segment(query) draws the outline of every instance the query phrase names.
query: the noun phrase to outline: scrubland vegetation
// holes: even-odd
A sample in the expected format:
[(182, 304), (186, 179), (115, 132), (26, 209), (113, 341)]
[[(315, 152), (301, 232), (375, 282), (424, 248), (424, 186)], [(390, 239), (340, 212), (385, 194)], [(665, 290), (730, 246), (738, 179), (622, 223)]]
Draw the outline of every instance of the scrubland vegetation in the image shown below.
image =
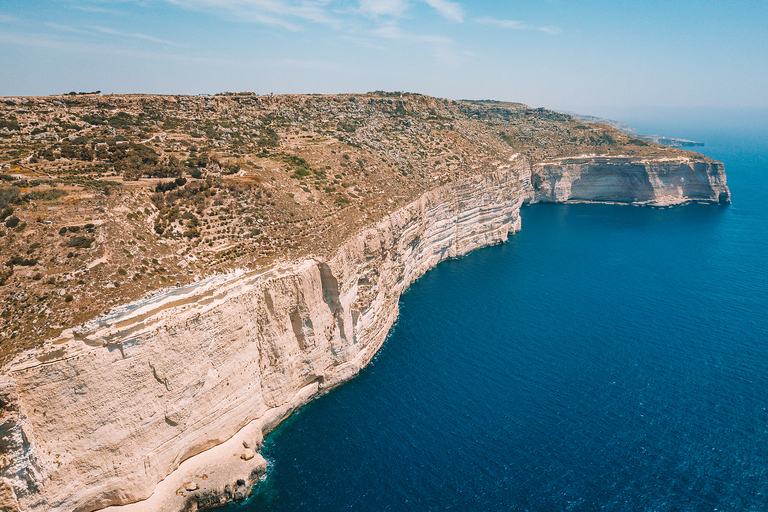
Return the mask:
[(585, 154), (665, 155), (680, 151), (653, 145), (598, 124), (585, 125), (566, 115), (519, 104), (444, 100), (414, 94), (377, 92), (363, 95), (258, 96), (250, 93), (230, 93), (213, 96), (104, 96), (84, 93), (50, 97), (0, 98), (0, 359), (125, 302), (173, 286), (238, 267), (257, 268), (310, 255), (328, 256), (349, 234), (378, 219), (427, 190), (463, 175), (496, 168), (516, 153), (524, 153), (534, 162), (561, 156)]

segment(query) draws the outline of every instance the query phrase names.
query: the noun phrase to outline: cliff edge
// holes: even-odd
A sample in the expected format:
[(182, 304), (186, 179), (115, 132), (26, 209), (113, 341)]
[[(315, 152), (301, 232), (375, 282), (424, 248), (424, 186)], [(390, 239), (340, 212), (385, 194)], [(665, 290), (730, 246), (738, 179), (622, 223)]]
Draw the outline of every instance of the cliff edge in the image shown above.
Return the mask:
[(13, 490), (22, 510), (91, 510), (153, 498), (136, 506), (141, 510), (169, 510), (206, 499), (223, 460), (171, 477), (176, 482), (167, 493), (154, 493), (155, 487), (185, 461), (241, 433), (234, 459), (242, 468), (236, 478), (212, 490), (224, 493), (224, 486), (258, 477), (262, 462), (251, 452), (260, 446), (261, 435), (313, 397), (353, 376), (373, 357), (397, 316), (399, 297), (409, 284), (442, 260), (462, 255), (476, 248), (502, 242), (520, 227), (519, 208), (525, 195), (519, 175), (526, 170), (527, 160), (520, 158), (497, 171), (436, 188), (347, 240), (330, 260), (309, 259), (263, 272), (237, 273), (182, 290), (172, 298), (166, 296), (135, 304), (109, 322), (94, 322), (82, 330), (73, 330), (35, 350), (18, 355), (3, 376), (7, 437), (16, 441), (4, 450), (11, 464), (4, 470), (4, 480)]
[[(264, 434), (305, 403), (357, 374), (372, 359), (398, 315), (398, 298), (411, 283), (441, 261), (502, 241), (521, 228), (519, 210), (525, 202), (597, 201), (662, 206), (695, 201), (721, 203), (730, 201), (722, 164), (688, 152), (616, 142), (608, 128), (589, 129), (589, 137), (604, 153), (586, 154), (564, 145), (557, 151), (523, 142), (528, 135), (571, 137), (565, 131), (579, 124), (548, 111), (507, 104), (447, 103), (421, 98), (401, 104), (369, 102), (358, 118), (345, 114), (346, 123), (358, 123), (351, 139), (310, 143), (327, 151), (321, 155), (307, 155), (300, 166), (284, 156), (289, 147), (299, 151), (296, 140), (281, 139), (282, 154), (260, 158), (279, 162), (299, 177), (287, 176), (284, 166), (262, 176), (256, 185), (271, 208), (262, 226), (287, 221), (293, 209), (279, 210), (273, 203), (279, 191), (294, 201), (325, 202), (311, 219), (319, 226), (336, 224), (335, 233), (313, 238), (333, 242), (291, 251), (257, 265), (235, 265), (204, 278), (193, 267), (205, 245), (191, 244), (164, 228), (155, 250), (141, 231), (146, 248), (135, 255), (172, 248), (186, 255), (191, 278), (163, 290), (125, 297), (133, 299), (8, 353), (0, 378), (0, 505), (11, 511), (194, 510), (245, 497), (267, 468), (258, 452)], [(433, 174), (400, 173), (387, 184), (381, 169), (351, 172), (345, 164), (353, 158), (339, 158), (339, 181), (356, 175), (361, 193), (347, 193), (350, 201), (328, 201), (319, 185), (313, 190), (298, 169), (314, 174), (324, 159), (365, 150), (367, 162), (396, 162), (395, 148), (410, 137), (429, 137), (434, 124), (455, 139), (462, 165), (448, 166), (441, 160)], [(175, 204), (164, 197), (162, 207), (147, 208), (145, 230)], [(93, 242), (114, 253), (131, 250), (96, 233)], [(389, 121), (403, 127), (392, 140), (377, 135)], [(234, 208), (246, 209), (247, 196), (228, 191)], [(140, 190), (122, 195), (122, 203), (149, 198)], [(93, 255), (94, 267), (109, 266), (109, 257)], [(358, 112), (360, 100), (343, 99), (342, 106)], [(401, 195), (379, 197), (376, 192), (389, 186)], [(200, 199), (203, 208), (216, 208), (210, 195)], [(355, 202), (367, 190), (373, 201)], [(12, 292), (20, 307), (30, 303)], [(33, 276), (20, 283), (39, 284)], [(366, 132), (374, 124), (380, 131)]]

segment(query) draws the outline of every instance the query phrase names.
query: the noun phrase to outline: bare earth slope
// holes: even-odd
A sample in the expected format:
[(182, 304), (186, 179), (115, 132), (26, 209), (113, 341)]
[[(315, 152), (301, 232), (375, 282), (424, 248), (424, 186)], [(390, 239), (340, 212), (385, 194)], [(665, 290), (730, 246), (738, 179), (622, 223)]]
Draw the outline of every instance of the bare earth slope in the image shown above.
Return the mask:
[(181, 510), (242, 498), (265, 469), (258, 450), (263, 435), (304, 402), (355, 375), (377, 351), (397, 315), (397, 299), (410, 283), (442, 260), (503, 240), (520, 228), (519, 207), (527, 201), (597, 201), (652, 205), (730, 201), (722, 165), (692, 152), (649, 144), (603, 125), (585, 125), (559, 113), (508, 103), (454, 101), (400, 93), (330, 96), (260, 96), (245, 93), (202, 97), (164, 96), (80, 96), (0, 99), (0, 208), (2, 216), (0, 292), (3, 297), (0, 388), (0, 505), (21, 510), (93, 510), (120, 505), (137, 510)]

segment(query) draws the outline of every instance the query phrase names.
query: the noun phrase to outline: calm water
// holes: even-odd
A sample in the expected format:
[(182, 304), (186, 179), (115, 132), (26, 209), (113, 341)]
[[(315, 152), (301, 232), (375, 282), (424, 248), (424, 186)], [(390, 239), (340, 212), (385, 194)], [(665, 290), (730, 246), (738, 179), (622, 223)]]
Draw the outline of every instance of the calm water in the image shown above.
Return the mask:
[(644, 131), (706, 141), (703, 152), (725, 162), (733, 197), (732, 206), (690, 206), (665, 210), (601, 205), (537, 205), (523, 210), (523, 230), (504, 245), (481, 250), (462, 259), (443, 263), (412, 286), (401, 300), (401, 317), (373, 363), (359, 377), (310, 404), (267, 437), (263, 452), (270, 463), (270, 474), (247, 503), (227, 510), (310, 511), (456, 510), (461, 511), (628, 511), (768, 510), (768, 313), (768, 121), (724, 124), (641, 125)]

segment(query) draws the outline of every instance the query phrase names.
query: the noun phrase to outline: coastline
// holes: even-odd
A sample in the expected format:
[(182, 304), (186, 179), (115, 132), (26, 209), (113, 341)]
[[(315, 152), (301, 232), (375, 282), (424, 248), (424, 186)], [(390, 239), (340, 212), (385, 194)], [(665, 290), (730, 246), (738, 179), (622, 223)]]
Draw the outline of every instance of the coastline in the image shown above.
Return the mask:
[[(192, 459), (239, 433), (266, 431), (312, 397), (351, 378), (374, 356), (396, 318), (398, 297), (408, 285), (440, 261), (465, 254), (476, 248), (501, 242), (519, 228), (519, 207), (523, 200), (517, 173), (506, 169), (472, 177), (432, 190), (346, 242), (329, 263), (308, 259), (296, 268), (261, 279), (240, 278), (227, 282), (208, 303), (188, 303), (160, 311), (153, 321), (145, 318), (132, 325), (121, 322), (89, 337), (47, 343), (43, 350), (26, 354), (19, 359), (47, 359), (45, 365), (28, 367), (22, 363), (12, 375), (22, 403), (19, 430), (27, 426), (26, 460), (15, 461), (30, 468), (42, 467), (50, 510), (93, 510), (146, 499), (165, 478), (167, 484), (158, 488), (158, 510), (167, 510), (168, 501), (161, 495), (172, 490), (171, 501), (181, 509), (191, 496), (186, 491), (178, 495), (166, 477), (187, 460), (186, 468), (219, 456), (214, 452)], [(120, 399), (120, 410), (92, 411), (85, 415), (62, 408), (56, 422), (35, 418), (36, 404), (49, 403), (54, 394), (63, 402), (88, 408), (88, 404)], [(65, 432), (82, 432), (71, 437), (67, 450), (78, 463), (59, 466), (41, 460), (49, 450), (46, 440), (61, 438)], [(133, 445), (129, 466), (121, 470), (122, 476), (103, 478), (102, 460), (115, 450), (122, 451)], [(70, 366), (80, 367), (81, 385), (66, 391), (67, 381), (52, 382), (50, 376)], [(113, 434), (98, 436), (103, 449), (95, 450), (83, 433), (94, 430), (94, 422)], [(139, 412), (158, 393), (166, 411)], [(114, 414), (136, 425), (129, 431), (114, 431)], [(268, 352), (276, 351), (274, 361), (264, 366), (255, 339)], [(226, 488), (196, 488), (194, 501), (211, 491), (226, 494)], [(245, 312), (252, 319), (263, 317), (262, 321), (245, 320), (252, 334), (245, 336), (240, 319)], [(261, 462), (256, 456), (244, 467), (249, 474)], [(90, 479), (81, 472), (86, 461), (93, 465)], [(181, 353), (191, 366), (179, 367)], [(80, 475), (79, 485), (73, 488), (75, 469)], [(152, 450), (151, 458), (135, 455)], [(232, 329), (232, 335), (222, 334), (221, 329)], [(132, 396), (121, 393), (128, 385)], [(218, 449), (222, 453), (237, 441)], [(253, 434), (253, 447), (261, 437)]]
[[(265, 434), (306, 402), (355, 376), (376, 353), (397, 317), (399, 295), (415, 280), (443, 260), (460, 256), (478, 248), (503, 242), (520, 228), (519, 208), (523, 203), (547, 201), (531, 183), (531, 166), (525, 157), (514, 156), (497, 170), (436, 188), (346, 241), (328, 262), (317, 259), (228, 279), (208, 290), (201, 283), (198, 300), (187, 297), (138, 309), (95, 332), (49, 342), (43, 351), (27, 353), (27, 360), (44, 358), (46, 364), (30, 367), (17, 360), (19, 379), (13, 384), (24, 393), (21, 425), (32, 423), (27, 452), (28, 467), (47, 471), (49, 497), (60, 496), (46, 506), (53, 510), (177, 510), (211, 506), (230, 499), (242, 499), (262, 475), (266, 464), (256, 452)], [(87, 420), (60, 415), (64, 423), (57, 432), (44, 432), (50, 425), (29, 420), (28, 409), (47, 402), (50, 395), (33, 396), (50, 384), (50, 375), (63, 365), (82, 368), (78, 372), (92, 373), (102, 387), (118, 390), (131, 378), (137, 405), (120, 413), (138, 413), (141, 421), (131, 428), (144, 432), (142, 439), (160, 449), (133, 445), (133, 465), (121, 470), (122, 476), (105, 480), (81, 479), (80, 493), (72, 490), (72, 476), (40, 461), (40, 454), (47, 452), (34, 439), (54, 439), (67, 432), (93, 428)], [(145, 418), (134, 408), (157, 395), (167, 404), (164, 412)], [(94, 392), (97, 403), (114, 394), (95, 389), (95, 382), (85, 382), (71, 392), (73, 401)], [(99, 460), (87, 439), (78, 446), (80, 460)], [(106, 450), (125, 449), (126, 438), (115, 436)], [(116, 378), (101, 371), (105, 366), (123, 373)], [(59, 395), (68, 393), (55, 383), (49, 392)], [(188, 368), (179, 369), (179, 357), (190, 359)], [(676, 204), (697, 200), (679, 194)], [(274, 354), (264, 367), (263, 352)], [(59, 491), (51, 493), (51, 483), (60, 482)], [(149, 449), (154, 457), (135, 457)], [(249, 339), (259, 339), (261, 348), (252, 346)], [(229, 379), (239, 392), (233, 397)], [(571, 176), (564, 176), (567, 185), (575, 183)], [(27, 502), (30, 511), (41, 506)], [(712, 203), (712, 193), (701, 200)], [(556, 190), (565, 190), (555, 178)], [(113, 422), (101, 420), (106, 429)], [(92, 479), (101, 471), (95, 466)], [(34, 369), (44, 375), (30, 375)]]

